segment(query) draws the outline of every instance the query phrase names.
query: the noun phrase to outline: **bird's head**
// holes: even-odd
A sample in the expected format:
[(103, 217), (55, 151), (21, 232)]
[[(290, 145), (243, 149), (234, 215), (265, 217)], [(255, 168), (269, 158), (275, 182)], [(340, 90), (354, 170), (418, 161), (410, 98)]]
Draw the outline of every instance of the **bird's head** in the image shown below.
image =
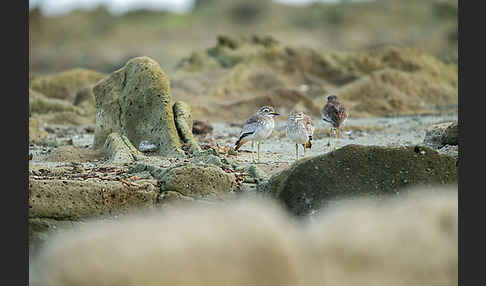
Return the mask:
[(289, 119), (294, 120), (300, 120), (304, 118), (304, 112), (300, 111), (291, 111), (289, 115)]
[(338, 101), (337, 100), (337, 96), (335, 95), (331, 95), (327, 97), (328, 102)]
[(276, 110), (271, 106), (262, 106), (257, 113), (262, 115), (274, 117), (272, 116), (277, 116), (280, 114), (274, 111)]

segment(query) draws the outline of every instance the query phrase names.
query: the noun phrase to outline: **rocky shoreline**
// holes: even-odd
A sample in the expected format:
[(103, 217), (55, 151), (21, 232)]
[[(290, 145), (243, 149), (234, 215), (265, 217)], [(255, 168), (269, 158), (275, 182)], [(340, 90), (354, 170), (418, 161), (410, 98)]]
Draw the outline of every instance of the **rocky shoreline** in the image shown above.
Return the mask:
[[(62, 92), (48, 98), (31, 90), (31, 113), (42, 115), (30, 117), (29, 176), (29, 235), (32, 253), (52, 233), (86, 220), (98, 218), (111, 219), (138, 209), (163, 209), (176, 202), (209, 203), (231, 200), (242, 194), (254, 194), (279, 200), (295, 215), (312, 214), (334, 199), (358, 195), (398, 194), (405, 187), (419, 185), (449, 185), (457, 182), (458, 136), (457, 114), (446, 115), (361, 118), (350, 118), (342, 133), (337, 150), (332, 153), (326, 145), (327, 129), (317, 126), (313, 149), (309, 150), (307, 158), (294, 162), (293, 147), (284, 136), (284, 119), (278, 121), (271, 137), (262, 146), (262, 161), (259, 165), (249, 162), (250, 148), (246, 145), (237, 156), (232, 148), (241, 126), (230, 122), (194, 122), (190, 104), (173, 100), (169, 81), (158, 63), (147, 57), (138, 57), (128, 61), (124, 67), (107, 76), (80, 70), (71, 73), (86, 74), (88, 90), (77, 83), (78, 92), (71, 91), (69, 97), (77, 103), (87, 102), (86, 109), (66, 109), (66, 104), (61, 104)], [(42, 116), (52, 113), (52, 109), (62, 116), (96, 114), (96, 124), (56, 124)], [(60, 84), (51, 78), (37, 80), (37, 85), (47, 88)], [(77, 77), (66, 72), (61, 78), (70, 77)], [(207, 126), (201, 130), (194, 127), (198, 126)]]

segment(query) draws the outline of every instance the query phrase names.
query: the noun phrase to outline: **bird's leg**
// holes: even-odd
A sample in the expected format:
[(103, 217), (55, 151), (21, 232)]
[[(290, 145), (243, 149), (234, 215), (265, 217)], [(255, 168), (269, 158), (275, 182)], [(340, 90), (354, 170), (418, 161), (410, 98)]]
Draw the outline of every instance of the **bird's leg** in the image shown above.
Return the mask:
[(330, 144), (332, 133), (332, 127), (330, 127), (329, 132), (329, 137), (327, 146), (330, 146)]
[(260, 159), (259, 155), (260, 151), (260, 144), (261, 144), (259, 140), (257, 143), (257, 159), (258, 163), (260, 163)]
[(251, 158), (250, 159), (252, 163), (254, 160), (254, 143), (255, 142), (251, 141), (251, 152), (250, 154)]
[(298, 159), (298, 144), (295, 144), (296, 149), (295, 147), (296, 155), (296, 162)]
[(337, 128), (336, 131), (336, 138), (334, 146), (334, 150), (336, 147), (338, 142), (339, 134), (339, 128)]

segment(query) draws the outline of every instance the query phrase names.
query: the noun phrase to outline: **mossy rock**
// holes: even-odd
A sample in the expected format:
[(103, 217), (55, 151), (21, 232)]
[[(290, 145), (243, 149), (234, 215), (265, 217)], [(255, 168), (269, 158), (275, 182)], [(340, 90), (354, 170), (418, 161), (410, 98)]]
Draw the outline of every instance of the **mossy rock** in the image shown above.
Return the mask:
[(212, 165), (203, 165), (190, 164), (173, 168), (166, 172), (160, 180), (162, 192), (169, 191), (176, 192), (186, 196), (198, 199), (212, 199), (224, 197), (228, 193), (232, 192), (236, 187), (236, 178), (234, 174), (226, 173), (219, 167)]
[(35, 77), (30, 83), (30, 88), (43, 94), (50, 98), (65, 99), (71, 101), (73, 101), (78, 90), (84, 87), (94, 84), (106, 76), (106, 75), (95, 71), (84, 69), (72, 69), (55, 74)]
[(96, 84), (93, 88), (96, 101), (97, 116), (94, 143), (95, 148), (102, 147), (110, 133), (116, 132), (127, 137), (134, 146), (139, 146), (140, 142), (146, 141), (159, 146), (158, 153), (168, 156), (182, 155), (180, 140), (175, 126), (169, 80), (157, 62), (148, 57), (137, 57), (128, 61), (124, 67), (114, 72)]
[(104, 152), (106, 155), (109, 163), (116, 164), (120, 164), (131, 163), (131, 162), (140, 160), (145, 156), (138, 150), (133, 146), (126, 136), (121, 135), (113, 131), (107, 138), (104, 145)]
[(178, 101), (174, 103), (173, 108), (175, 123), (182, 144), (183, 143), (189, 144), (192, 153), (196, 154), (202, 151), (198, 143), (195, 139), (192, 132), (193, 125), (193, 121), (191, 111), (191, 107), (186, 103), (182, 101)]
[(48, 135), (48, 134), (40, 125), (40, 123), (38, 119), (34, 118), (29, 118), (29, 143), (34, 143), (34, 144), (42, 142)]
[(152, 183), (147, 182), (127, 185), (120, 181), (110, 180), (88, 179), (87, 180), (35, 179), (29, 178), (29, 218), (49, 218), (61, 220), (67, 219), (69, 220), (121, 213), (125, 213), (138, 208), (155, 208), (156, 200), (158, 193), (158, 188)]
[(457, 183), (458, 177), (458, 171), (455, 158), (443, 155), (428, 147), (407, 147), (393, 148), (377, 146), (346, 145), (342, 148), (330, 153), (301, 160), (284, 170), (272, 176), (269, 180), (260, 190), (282, 201), (291, 212), (297, 215), (303, 215), (323, 207), (337, 199), (347, 198), (357, 196), (368, 196), (377, 197), (388, 194), (397, 194), (414, 185), (428, 185), (451, 184)]

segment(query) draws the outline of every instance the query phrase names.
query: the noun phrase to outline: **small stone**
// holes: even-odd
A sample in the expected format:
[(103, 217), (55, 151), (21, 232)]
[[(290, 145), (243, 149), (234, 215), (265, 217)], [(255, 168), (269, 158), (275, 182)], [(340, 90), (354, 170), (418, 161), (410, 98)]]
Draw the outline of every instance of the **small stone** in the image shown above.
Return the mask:
[(144, 152), (153, 152), (157, 150), (158, 148), (159, 147), (155, 144), (151, 143), (147, 140), (143, 140), (145, 141), (141, 141), (139, 145), (139, 151)]

